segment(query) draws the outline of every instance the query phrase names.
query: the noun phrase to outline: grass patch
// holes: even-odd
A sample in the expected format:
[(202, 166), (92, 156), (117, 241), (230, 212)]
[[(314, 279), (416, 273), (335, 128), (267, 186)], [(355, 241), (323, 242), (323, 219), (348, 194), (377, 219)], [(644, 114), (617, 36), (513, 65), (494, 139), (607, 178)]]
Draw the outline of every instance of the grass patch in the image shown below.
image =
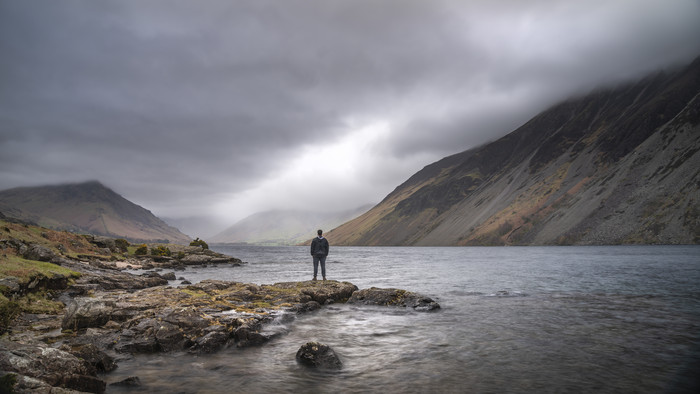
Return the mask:
[(62, 275), (69, 278), (76, 278), (80, 277), (80, 273), (71, 270), (51, 263), (28, 260), (15, 256), (1, 257), (0, 272), (0, 277), (6, 277), (10, 276), (17, 277), (21, 283), (28, 283), (31, 279), (42, 275), (46, 277), (51, 278), (57, 275)]
[(64, 308), (64, 303), (50, 299), (50, 295), (43, 291), (40, 292), (30, 293), (18, 299), (17, 303), (23, 312), (38, 314), (53, 314), (51, 315), (59, 314)]
[(209, 296), (210, 295), (205, 292), (200, 290), (195, 290), (187, 288), (179, 290), (183, 293), (195, 298), (208, 298)]

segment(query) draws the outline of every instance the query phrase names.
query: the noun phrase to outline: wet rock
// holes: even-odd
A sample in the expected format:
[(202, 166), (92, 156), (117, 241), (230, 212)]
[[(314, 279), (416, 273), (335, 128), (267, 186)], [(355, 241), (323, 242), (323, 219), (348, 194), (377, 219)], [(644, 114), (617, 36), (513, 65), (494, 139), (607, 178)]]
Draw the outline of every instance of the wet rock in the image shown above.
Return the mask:
[(191, 352), (200, 353), (212, 353), (219, 350), (227, 345), (230, 337), (229, 331), (223, 326), (211, 326), (204, 330), (205, 335), (195, 340), (195, 343), (190, 350)]
[(62, 329), (68, 329), (77, 330), (90, 327), (99, 327), (104, 325), (111, 319), (111, 315), (116, 306), (115, 302), (97, 299), (83, 298), (76, 298), (66, 309), (65, 315), (62, 324)]
[(94, 376), (72, 374), (63, 377), (61, 381), (61, 386), (77, 390), (77, 391), (93, 393), (105, 393), (106, 382)]
[(109, 372), (116, 369), (117, 365), (112, 357), (108, 355), (93, 344), (86, 344), (82, 345), (66, 346), (68, 352), (85, 361), (92, 366), (95, 372)]
[(168, 273), (162, 274), (161, 277), (167, 280), (176, 280), (176, 276), (174, 272), (170, 272)]
[(138, 387), (142, 386), (140, 379), (136, 376), (131, 376), (120, 381), (108, 384), (110, 385), (108, 386), (123, 387)]
[(119, 352), (140, 353), (151, 353), (161, 351), (167, 351), (182, 350), (191, 343), (177, 325), (153, 318), (146, 318), (140, 320), (133, 326), (123, 330), (115, 346), (115, 350)]
[(380, 288), (372, 287), (372, 288), (355, 291), (346, 303), (351, 304), (375, 305), (388, 306), (392, 306), (409, 307), (419, 311), (429, 311), (439, 309), (440, 305), (429, 297), (420, 294), (399, 289), (387, 288)]
[[(187, 338), (185, 336), (182, 330), (176, 325), (166, 322), (158, 322), (152, 329), (153, 334), (160, 350), (163, 351), (169, 351), (180, 350), (188, 346), (191, 341)], [(148, 335), (148, 332), (143, 332), (143, 335)]]
[(120, 353), (153, 353), (161, 350), (155, 337), (156, 336), (137, 336), (135, 332), (131, 330), (125, 330), (120, 333), (119, 341), (114, 346), (114, 350)]
[(308, 342), (300, 347), (296, 354), (296, 360), (300, 363), (312, 367), (326, 369), (342, 369), (342, 362), (332, 348), (327, 345), (316, 342)]
[[(115, 361), (106, 353), (107, 349), (111, 349), (120, 338), (119, 331), (119, 327), (115, 328), (89, 328), (81, 332), (77, 335), (64, 336), (61, 349), (69, 352), (83, 359), (93, 366), (97, 372), (109, 371), (116, 367)], [(109, 326), (115, 322), (108, 322), (105, 326)]]
[(259, 321), (255, 321), (255, 322), (243, 324), (234, 331), (233, 336), (237, 343), (237, 347), (245, 347), (258, 346), (263, 344), (269, 340), (270, 336), (260, 333), (261, 325)]
[(320, 309), (322, 307), (321, 306), (318, 302), (314, 301), (310, 301), (305, 303), (300, 303), (293, 306), (290, 310), (292, 312), (299, 313), (297, 314), (305, 313)]
[(33, 378), (29, 380), (22, 378), (22, 385), (30, 385), (38, 388), (47, 385), (51, 387), (62, 387), (84, 392), (100, 393), (104, 392), (106, 386), (105, 382), (96, 377), (89, 364), (70, 353), (62, 350), (49, 347), (40, 342), (19, 343), (10, 341), (0, 341), (0, 370), (15, 373), (19, 376)]

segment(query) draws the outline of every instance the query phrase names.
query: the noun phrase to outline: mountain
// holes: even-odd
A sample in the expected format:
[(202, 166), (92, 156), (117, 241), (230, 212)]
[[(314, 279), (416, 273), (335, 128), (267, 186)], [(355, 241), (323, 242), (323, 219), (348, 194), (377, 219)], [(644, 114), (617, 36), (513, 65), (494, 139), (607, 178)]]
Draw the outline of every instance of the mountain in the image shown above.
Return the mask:
[(209, 240), (213, 243), (244, 243), (279, 245), (295, 245), (306, 241), (314, 237), (318, 229), (328, 230), (356, 217), (371, 208), (371, 204), (354, 209), (337, 212), (287, 211), (277, 210), (258, 213), (248, 216)]
[(365, 214), (333, 230), (327, 237), (336, 245), (502, 245), (695, 244), (700, 243), (700, 126), (700, 58), (684, 69), (658, 73), (631, 84), (595, 91), (586, 96), (569, 100), (541, 113), (513, 132), (491, 143), (450, 156), (427, 166), (403, 183)]
[(175, 243), (189, 242), (190, 239), (175, 228), (168, 225), (147, 210), (133, 203), (96, 181), (86, 183), (33, 187), (24, 187), (0, 191), (0, 210), (4, 215), (31, 222), (47, 228), (115, 237), (120, 237), (135, 241), (169, 241)]

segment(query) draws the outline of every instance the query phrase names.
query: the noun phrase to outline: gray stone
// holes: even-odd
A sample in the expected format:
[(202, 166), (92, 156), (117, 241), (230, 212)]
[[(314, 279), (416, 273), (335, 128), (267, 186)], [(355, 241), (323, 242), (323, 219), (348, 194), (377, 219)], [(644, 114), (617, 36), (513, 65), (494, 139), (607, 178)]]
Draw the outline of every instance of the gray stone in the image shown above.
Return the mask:
[(82, 345), (75, 345), (66, 350), (67, 351), (90, 364), (96, 372), (109, 372), (117, 368), (117, 366), (113, 358), (101, 350), (93, 344), (86, 344)]
[(316, 342), (308, 342), (300, 347), (296, 354), (296, 358), (298, 362), (304, 365), (317, 368), (328, 369), (342, 369), (342, 363), (334, 350), (327, 345)]
[(41, 342), (20, 343), (11, 341), (0, 341), (0, 370), (15, 373), (35, 379), (41, 382), (33, 380), (28, 381), (17, 379), (23, 386), (30, 385), (36, 388), (45, 387), (44, 384), (53, 387), (62, 387), (85, 392), (100, 393), (104, 392), (106, 386), (105, 382), (98, 378), (88, 364), (72, 354), (62, 350), (49, 347)]
[(76, 330), (91, 327), (101, 327), (111, 319), (111, 315), (116, 306), (115, 302), (96, 299), (84, 298), (78, 298), (66, 308), (65, 315), (62, 324), (62, 329), (72, 329)]
[(167, 280), (176, 280), (176, 277), (174, 272), (170, 272), (168, 273), (162, 274), (161, 277)]
[(20, 291), (20, 288), (19, 279), (11, 276), (9, 277), (0, 278), (0, 286), (3, 286), (8, 288), (11, 293), (15, 293)]
[(56, 256), (54, 252), (48, 248), (38, 244), (30, 244), (25, 252), (22, 254), (25, 259), (39, 261), (48, 262), (52, 260)]
[(229, 333), (225, 326), (211, 326), (204, 330), (207, 334), (195, 340), (195, 344), (190, 351), (198, 353), (212, 353), (226, 346), (230, 337)]

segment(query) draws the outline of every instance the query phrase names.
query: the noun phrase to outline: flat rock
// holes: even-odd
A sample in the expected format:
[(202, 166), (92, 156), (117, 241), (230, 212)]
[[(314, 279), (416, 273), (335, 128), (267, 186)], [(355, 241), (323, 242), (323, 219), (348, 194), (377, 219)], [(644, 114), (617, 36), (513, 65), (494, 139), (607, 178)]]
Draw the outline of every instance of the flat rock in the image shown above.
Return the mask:
[(355, 291), (346, 303), (351, 304), (375, 305), (388, 306), (409, 307), (419, 311), (429, 311), (439, 309), (440, 305), (429, 297), (416, 293), (404, 290), (391, 288), (380, 288), (372, 287), (372, 288)]

